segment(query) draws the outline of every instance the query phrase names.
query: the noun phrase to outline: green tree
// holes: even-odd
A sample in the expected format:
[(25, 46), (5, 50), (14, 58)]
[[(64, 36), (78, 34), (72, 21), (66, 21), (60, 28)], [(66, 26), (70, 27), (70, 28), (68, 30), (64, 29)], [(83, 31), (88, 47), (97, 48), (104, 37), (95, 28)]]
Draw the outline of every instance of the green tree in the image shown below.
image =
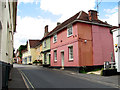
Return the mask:
[(22, 51), (26, 49), (27, 49), (27, 45), (21, 45), (18, 50), (20, 54), (19, 55), (20, 58), (22, 58)]

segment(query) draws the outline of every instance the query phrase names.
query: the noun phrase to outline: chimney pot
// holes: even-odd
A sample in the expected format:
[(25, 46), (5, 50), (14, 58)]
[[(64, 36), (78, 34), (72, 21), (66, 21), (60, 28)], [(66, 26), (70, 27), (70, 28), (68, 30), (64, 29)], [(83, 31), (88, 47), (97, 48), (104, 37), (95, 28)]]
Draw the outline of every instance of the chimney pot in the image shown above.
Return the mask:
[(57, 26), (61, 24), (60, 22), (57, 22)]
[(98, 13), (96, 10), (90, 10), (88, 11), (89, 15), (89, 19), (90, 21), (94, 21), (98, 20), (97, 12)]

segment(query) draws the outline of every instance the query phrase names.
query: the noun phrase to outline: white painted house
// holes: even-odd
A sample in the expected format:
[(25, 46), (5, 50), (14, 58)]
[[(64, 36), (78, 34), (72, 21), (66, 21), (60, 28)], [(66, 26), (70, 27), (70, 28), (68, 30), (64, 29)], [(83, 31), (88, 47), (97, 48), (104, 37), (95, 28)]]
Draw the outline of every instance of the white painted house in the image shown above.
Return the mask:
[[(14, 33), (16, 30), (16, 23), (17, 7), (17, 0), (16, 1), (15, 3), (15, 0), (0, 0), (0, 75), (1, 73), (0, 77), (0, 90), (1, 90), (1, 88), (5, 88), (7, 84), (5, 83), (8, 83), (4, 80), (6, 80), (5, 77), (7, 73), (5, 72), (8, 72), (8, 69), (6, 69), (7, 65), (12, 64), (13, 58), (13, 37)], [(2, 86), (1, 84), (2, 81)]]
[(116, 28), (112, 30), (113, 34), (114, 46), (114, 51), (115, 57), (115, 61), (116, 65), (115, 63), (117, 71), (118, 72), (120, 72), (120, 28)]

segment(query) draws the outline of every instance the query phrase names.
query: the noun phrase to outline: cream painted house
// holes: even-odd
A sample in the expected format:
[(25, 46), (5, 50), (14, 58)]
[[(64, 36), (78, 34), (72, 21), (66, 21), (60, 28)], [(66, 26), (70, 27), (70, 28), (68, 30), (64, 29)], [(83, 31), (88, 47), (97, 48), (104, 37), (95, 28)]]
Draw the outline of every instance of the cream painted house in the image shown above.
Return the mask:
[(17, 7), (17, 2), (15, 2), (15, 0), (14, 1), (13, 3), (13, 0), (10, 0), (10, 3), (9, 0), (0, 0), (0, 65), (4, 66), (6, 67), (2, 67), (2, 71), (3, 69), (4, 71), (3, 73), (0, 68), (0, 73), (1, 72), (0, 74), (2, 74), (2, 80), (0, 76), (0, 89), (3, 88), (7, 87), (7, 84), (2, 84), (1, 86), (1, 81), (2, 83), (5, 79), (6, 81), (5, 75), (9, 74), (5, 72), (7, 72), (9, 71), (5, 68), (9, 65), (7, 64), (11, 64), (12, 66), (13, 58), (13, 36), (15, 31), (16, 33), (16, 23)]
[(37, 46), (39, 42), (40, 44), (40, 40), (28, 40), (27, 43), (27, 50), (25, 50), (22, 54), (22, 64), (33, 64), (34, 61), (37, 60), (37, 56), (38, 57), (36, 53), (37, 47), (36, 49), (36, 44)]

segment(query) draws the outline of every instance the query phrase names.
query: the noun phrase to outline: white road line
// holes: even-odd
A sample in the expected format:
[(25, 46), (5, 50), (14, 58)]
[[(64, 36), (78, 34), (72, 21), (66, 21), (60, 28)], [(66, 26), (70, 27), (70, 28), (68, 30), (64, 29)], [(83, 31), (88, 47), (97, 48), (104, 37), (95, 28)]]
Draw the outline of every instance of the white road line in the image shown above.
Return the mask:
[[(32, 84), (25, 74), (20, 70), (19, 70), (23, 76), (24, 77), (25, 77), (27, 81), (28, 81), (31, 86), (33, 90), (35, 90), (34, 86)], [(27, 88), (29, 88), (28, 84), (27, 84)], [(26, 81), (24, 82), (28, 83)]]

